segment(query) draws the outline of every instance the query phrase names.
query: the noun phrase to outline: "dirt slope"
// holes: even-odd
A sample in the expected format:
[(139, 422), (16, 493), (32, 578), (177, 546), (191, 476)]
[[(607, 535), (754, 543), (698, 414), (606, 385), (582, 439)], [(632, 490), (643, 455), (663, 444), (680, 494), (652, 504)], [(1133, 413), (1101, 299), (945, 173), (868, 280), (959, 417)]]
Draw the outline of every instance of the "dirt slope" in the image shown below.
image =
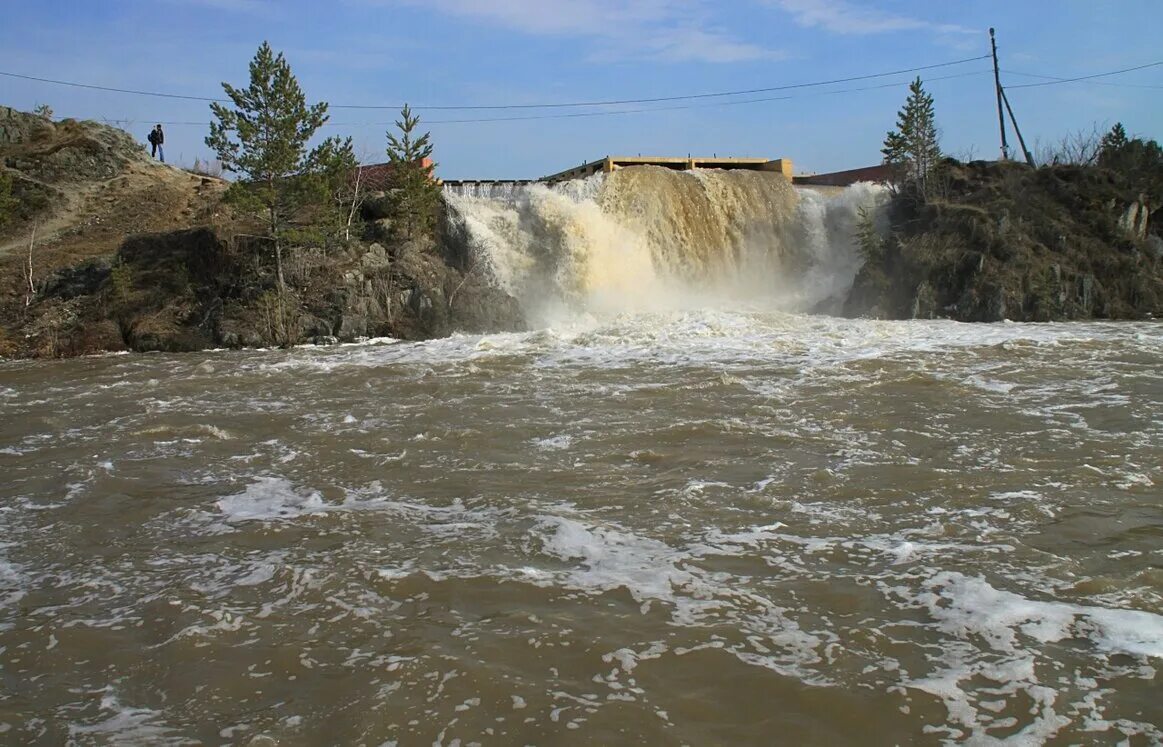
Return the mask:
[(12, 176), (16, 193), (24, 207), (17, 220), (0, 230), (0, 262), (17, 253), (25, 257), (34, 227), (36, 236), (34, 255), (38, 267), (49, 269), (75, 263), (82, 259), (113, 254), (127, 235), (180, 229), (211, 218), (228, 184), (222, 180), (195, 175), (151, 159), (143, 146), (127, 133), (99, 123), (70, 120), (55, 122), (0, 106), (0, 165)]

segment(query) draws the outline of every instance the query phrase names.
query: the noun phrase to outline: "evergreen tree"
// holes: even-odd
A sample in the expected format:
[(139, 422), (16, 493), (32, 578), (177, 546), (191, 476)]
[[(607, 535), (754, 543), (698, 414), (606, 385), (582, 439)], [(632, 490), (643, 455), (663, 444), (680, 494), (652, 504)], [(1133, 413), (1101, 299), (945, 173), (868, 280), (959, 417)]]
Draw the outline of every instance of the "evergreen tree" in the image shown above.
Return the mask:
[(897, 185), (907, 190), (914, 189), (923, 197), (927, 195), (929, 178), (941, 159), (932, 97), (923, 89), (922, 80), (918, 77), (909, 85), (910, 94), (904, 106), (898, 113), (897, 129), (887, 133), (882, 151), (884, 162), (892, 167)]
[(401, 119), (395, 123), (401, 137), (387, 133), (388, 147), (387, 152), (391, 166), (391, 174), (388, 187), (392, 190), (392, 215), (394, 228), (404, 236), (410, 238), (431, 233), (440, 196), (440, 188), (434, 176), (434, 165), (430, 160), (433, 150), (429, 132), (416, 136), (419, 118), (406, 103), (401, 112)]
[(212, 102), (211, 109), (217, 121), (212, 122), (206, 144), (215, 151), (223, 169), (237, 174), (244, 179), (231, 187), (230, 196), (237, 204), (261, 217), (273, 246), (275, 255), (282, 343), (291, 344), (285, 305), (286, 287), (283, 270), (283, 250), (292, 222), (305, 207), (320, 204), (327, 176), (339, 168), (345, 154), (351, 151), (350, 139), (330, 138), (309, 152), (306, 145), (328, 118), (326, 102), (307, 106), (304, 94), (282, 53), (275, 54), (268, 43), (264, 41), (249, 65), (250, 82), (246, 89), (238, 89), (224, 82), (222, 86), (234, 107)]
[(1113, 160), (1128, 144), (1128, 139), (1124, 128), (1121, 122), (1117, 122), (1108, 133), (1104, 135), (1100, 143), (1099, 162), (1106, 160)]
[(1154, 140), (1146, 140), (1142, 138), (1128, 138), (1122, 123), (1118, 123), (1102, 138), (1097, 159), (1098, 166), (1118, 172), (1139, 194), (1151, 213), (1163, 203), (1163, 148)]

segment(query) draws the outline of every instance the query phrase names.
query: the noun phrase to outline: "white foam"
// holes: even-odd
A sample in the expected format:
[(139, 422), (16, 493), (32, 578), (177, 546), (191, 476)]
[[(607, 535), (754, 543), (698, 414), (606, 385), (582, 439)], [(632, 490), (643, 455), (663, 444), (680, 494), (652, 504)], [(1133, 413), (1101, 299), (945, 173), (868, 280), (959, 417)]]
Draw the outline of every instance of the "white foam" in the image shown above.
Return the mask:
[(304, 492), (296, 491), (292, 483), (283, 477), (259, 477), (241, 493), (218, 499), (216, 506), (229, 522), (264, 521), (297, 517), (301, 515), (326, 512), (329, 508), (317, 491)]
[(145, 708), (136, 708), (123, 705), (114, 694), (110, 692), (101, 698), (101, 709), (108, 714), (106, 718), (95, 723), (85, 724), (69, 724), (69, 734), (73, 739), (106, 741), (117, 744), (132, 745), (187, 744), (188, 740), (174, 736), (176, 729), (165, 724), (163, 716), (160, 712)]
[(544, 543), (545, 551), (562, 559), (580, 561), (582, 567), (569, 575), (568, 581), (572, 586), (601, 591), (625, 588), (639, 601), (654, 599), (674, 601), (676, 590), (693, 583), (692, 574), (675, 566), (684, 555), (661, 542), (633, 535), (610, 528), (588, 528), (580, 522), (559, 516), (542, 517), (540, 524), (549, 534)]
[(570, 435), (563, 434), (539, 439), (534, 439), (533, 443), (538, 449), (548, 451), (568, 449), (572, 445), (573, 439)]
[(926, 590), (917, 599), (937, 622), (942, 631), (961, 639), (979, 636), (996, 650), (1012, 654), (1020, 648), (1019, 635), (1043, 644), (1075, 638), (1086, 640), (1105, 653), (1122, 653), (1137, 656), (1163, 658), (1163, 616), (1143, 611), (1115, 609), (1031, 600), (1014, 593), (994, 588), (984, 578), (966, 576), (955, 571), (935, 574), (926, 584)]
[[(958, 727), (969, 729), (969, 742), (985, 744), (998, 741), (989, 731), (1017, 723), (1000, 715), (1006, 702), (988, 698), (1024, 694), (1034, 703), (1028, 712), (1034, 716), (1023, 729), (1003, 741), (1015, 744), (1040, 744), (1074, 722), (1067, 716), (1088, 708), (1093, 715), (1097, 709), (1096, 680), (1075, 670), (1072, 677), (1059, 675), (1050, 680), (1054, 662), (1045, 647), (1068, 640), (1083, 641), (1093, 649), (1092, 661), (1106, 665), (1095, 670), (1113, 676), (1154, 679), (1156, 670), (1151, 665), (1114, 667), (1108, 659), (1116, 653), (1139, 658), (1141, 662), (1163, 657), (1163, 616), (1146, 612), (1030, 599), (1019, 594), (997, 589), (982, 578), (945, 570), (930, 576), (915, 593), (904, 587), (884, 588), (887, 594), (925, 611), (932, 621), (931, 627), (945, 637), (937, 654), (928, 658), (938, 666), (928, 673), (902, 677), (901, 686), (938, 696), (947, 708), (949, 723), (927, 726), (926, 731), (943, 732), (960, 741), (967, 736)], [(1092, 691), (1083, 702), (1073, 704), (1063, 713), (1062, 689)], [(1117, 727), (1125, 734), (1153, 733), (1151, 725), (1120, 722)], [(1112, 724), (1090, 716), (1079, 726), (1085, 730), (1104, 730)], [(985, 688), (976, 682), (982, 678), (994, 684)]]

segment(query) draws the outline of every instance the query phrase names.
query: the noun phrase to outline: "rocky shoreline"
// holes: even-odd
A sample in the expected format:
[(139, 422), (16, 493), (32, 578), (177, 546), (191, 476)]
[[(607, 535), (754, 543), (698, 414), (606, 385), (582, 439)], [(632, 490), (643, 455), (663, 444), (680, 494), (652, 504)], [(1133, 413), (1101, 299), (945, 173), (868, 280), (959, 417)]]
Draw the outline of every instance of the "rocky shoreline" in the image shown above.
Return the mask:
[[(300, 245), (286, 251), (283, 329), (276, 330), (271, 307), (276, 280), (263, 237), (223, 201), (227, 183), (152, 162), (129, 134), (96, 123), (54, 122), (0, 108), (0, 165), (14, 182), (18, 208), (0, 233), (0, 357), (64, 357), (111, 351), (179, 351), (355, 341), (376, 336), (415, 340), (463, 332), (519, 331), (527, 325), (517, 301), (496, 287), (471, 257), (465, 240), (447, 220), (439, 221), (434, 238), (392, 240), (372, 199), (363, 207), (364, 231), (359, 239)], [(844, 315), (899, 319), (945, 317), (963, 321), (1113, 319), (1143, 319), (1163, 316), (1163, 241), (1159, 209), (1119, 173), (1096, 167), (1062, 166), (1034, 169), (1018, 163), (945, 162), (936, 196), (921, 203), (898, 197), (861, 229), (864, 264), (843, 304)], [(27, 256), (24, 247), (34, 226), (42, 230)]]
[[(253, 271), (254, 242), (242, 237), (225, 237), (206, 227), (128, 238), (112, 259), (97, 258), (57, 271), (47, 281), (36, 302), (28, 308), (28, 322), (18, 328), (23, 344), (8, 352), (21, 356), (58, 357), (119, 350), (183, 352), (214, 348), (268, 347), (277, 343), (271, 325), (269, 301), (273, 281), (269, 271)], [(340, 250), (297, 249), (288, 265), (289, 302), (296, 344), (352, 342), (371, 337), (394, 337), (412, 340), (443, 336), (455, 331), (478, 332), (520, 329), (525, 325), (516, 302), (475, 274), (460, 272), (432, 241), (397, 245), (391, 253), (380, 243), (352, 242)]]
[(366, 229), (362, 238), (299, 245), (286, 250), (285, 335), (272, 329), (271, 300), (277, 282), (264, 237), (223, 200), (226, 182), (154, 163), (128, 134), (97, 123), (53, 122), (5, 108), (0, 111), (0, 162), (15, 178), (17, 203), (23, 207), (0, 233), (0, 350), (0, 357), (64, 357), (111, 351), (190, 351), (211, 348), (267, 347), (290, 338), (294, 344), (340, 342), (385, 336), (414, 340), (447, 335), (454, 331), (478, 332), (523, 329), (525, 322), (516, 301), (493, 286), (465, 255), (465, 249), (441, 227), (433, 238), (394, 241), (384, 227), (377, 200), (368, 200), (363, 209)]

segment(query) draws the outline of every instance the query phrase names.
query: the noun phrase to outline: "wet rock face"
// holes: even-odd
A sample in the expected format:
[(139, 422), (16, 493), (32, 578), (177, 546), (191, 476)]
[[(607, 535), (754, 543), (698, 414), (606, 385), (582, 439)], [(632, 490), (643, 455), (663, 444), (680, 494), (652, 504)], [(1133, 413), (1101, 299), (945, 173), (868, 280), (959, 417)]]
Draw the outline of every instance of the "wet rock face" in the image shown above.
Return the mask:
[(422, 241), (390, 246), (356, 243), (335, 249), (289, 248), (284, 251), (285, 292), (280, 300), (272, 258), (265, 257), (266, 246), (243, 237), (224, 237), (207, 228), (128, 238), (113, 259), (89, 261), (57, 271), (46, 282), (19, 329), (4, 330), (2, 355), (63, 356), (121, 349), (178, 352), (218, 347), (239, 348), (315, 342), (321, 344), (382, 336), (421, 340), (461, 331), (480, 333), (524, 329), (524, 320), (516, 301), (491, 285), (482, 274), (464, 273), (446, 263), (434, 241)]

